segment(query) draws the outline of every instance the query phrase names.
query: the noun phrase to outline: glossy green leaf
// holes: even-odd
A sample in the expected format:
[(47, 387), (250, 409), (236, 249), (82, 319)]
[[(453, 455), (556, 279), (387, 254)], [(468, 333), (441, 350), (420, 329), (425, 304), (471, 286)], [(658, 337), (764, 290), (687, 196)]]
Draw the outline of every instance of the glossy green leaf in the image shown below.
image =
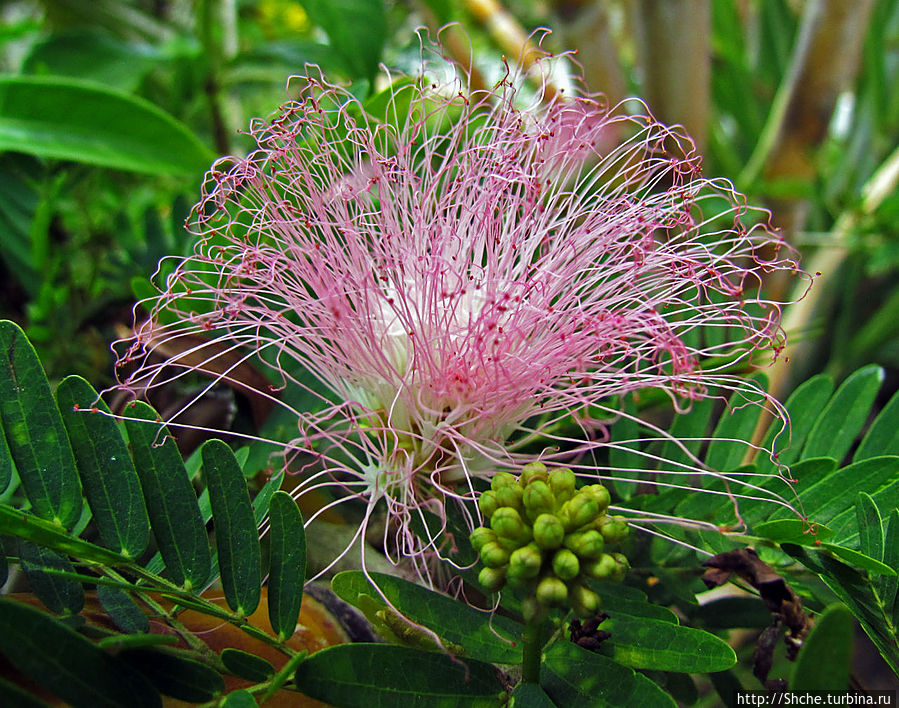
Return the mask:
[(65, 578), (58, 577), (45, 571), (58, 570), (66, 572), (75, 572), (72, 564), (64, 557), (50, 550), (26, 541), (19, 541), (19, 552), (22, 569), (25, 573), (32, 593), (51, 611), (57, 614), (78, 614), (84, 606), (85, 596), (81, 583)]
[(736, 655), (728, 644), (713, 634), (700, 630), (650, 619), (624, 616), (614, 616), (601, 623), (600, 629), (608, 631), (613, 635), (602, 644), (603, 653), (610, 655), (617, 663), (634, 668), (648, 669), (686, 673), (711, 672), (725, 670), (736, 664)]
[(871, 580), (857, 570), (824, 552), (791, 544), (782, 544), (781, 548), (819, 576), (841, 601), (848, 606), (879, 650), (881, 654), (894, 671), (899, 672), (899, 638), (888, 629), (889, 621), (881, 600), (875, 593)]
[(194, 490), (186, 473), (181, 456), (167, 429), (159, 424), (156, 412), (143, 402), (135, 402), (126, 409), (126, 426), (131, 445), (132, 453), (146, 503), (153, 532), (170, 578), (187, 589), (201, 587), (210, 576), (211, 558), (206, 529), (199, 510)]
[(879, 510), (871, 495), (860, 491), (857, 496), (856, 507), (856, 517), (860, 540), (860, 551), (865, 555), (878, 561), (882, 561), (884, 554), (884, 538), (883, 521)]
[(636, 617), (659, 620), (678, 624), (678, 618), (672, 611), (665, 607), (649, 602), (645, 593), (638, 589), (623, 584), (594, 581), (589, 584), (600, 596), (602, 610), (614, 615), (621, 614)]
[(81, 162), (118, 169), (153, 174), (201, 174), (211, 161), (212, 155), (188, 128), (147, 101), (91, 83), (69, 78), (53, 77), (7, 77), (0, 77), (0, 149), (13, 150), (43, 157)]
[[(899, 588), (899, 576), (883, 576), (877, 579), (877, 590), (883, 604), (886, 616), (892, 618), (893, 626), (899, 626), (899, 607), (896, 602), (897, 592)], [(884, 544), (884, 563), (899, 573), (899, 510), (893, 508), (889, 518)]]
[(109, 414), (109, 409), (90, 384), (80, 377), (70, 376), (62, 381), (56, 391), (57, 402), (74, 452), (84, 491), (92, 512), (95, 525), (103, 543), (128, 558), (137, 558), (145, 551), (149, 542), (149, 522), (140, 483), (125, 442), (117, 424)]
[(884, 372), (879, 366), (871, 365), (858, 370), (848, 377), (835, 393), (816, 421), (810, 432), (803, 451), (803, 457), (831, 457), (840, 461), (846, 454), (866, 422), (877, 393), (883, 380)]
[(117, 627), (124, 632), (132, 634), (148, 632), (150, 627), (148, 617), (127, 593), (120, 589), (107, 586), (102, 584), (97, 586), (97, 597), (103, 608)]
[(764, 399), (763, 391), (767, 388), (767, 378), (762, 375), (756, 375), (745, 382), (744, 386), (748, 387), (757, 385), (761, 388), (744, 391), (736, 391), (732, 394), (724, 411), (715, 429), (705, 457), (705, 463), (712, 469), (724, 472), (731, 471), (741, 466), (744, 457), (750, 449), (745, 441), (751, 440), (762, 410), (760, 404)]
[[(833, 393), (834, 387), (833, 380), (828, 376), (822, 374), (813, 377), (802, 383), (787, 399), (785, 406), (790, 417), (790, 427), (788, 431), (782, 431), (776, 420), (770, 427), (763, 446), (775, 450), (778, 456), (778, 461), (784, 464), (791, 464), (800, 458), (800, 453), (820, 413)], [(758, 472), (767, 473), (774, 469), (776, 464), (765, 455), (757, 455), (755, 462)]]
[(616, 492), (622, 499), (629, 499), (638, 488), (638, 481), (630, 481), (631, 478), (639, 478), (635, 470), (644, 471), (649, 463), (648, 459), (634, 450), (640, 450), (641, 444), (637, 442), (629, 442), (641, 439), (641, 428), (639, 424), (634, 418), (636, 414), (636, 406), (629, 395), (625, 400), (625, 405), (622, 415), (609, 429), (610, 440), (608, 446), (610, 476), (622, 477), (610, 482)]
[(830, 539), (834, 533), (827, 527), (820, 525), (812, 526), (807, 522), (797, 518), (783, 519), (760, 523), (754, 526), (753, 535), (779, 543), (794, 543), (800, 545), (814, 545), (823, 539)]
[(352, 77), (371, 79), (376, 73), (386, 35), (386, 11), (383, 0), (300, 0), (311, 20), (327, 33), (331, 45), (342, 58), (347, 69)]
[(258, 528), (268, 514), (270, 502), (274, 493), (279, 490), (284, 478), (284, 471), (279, 471), (268, 480), (254, 497), (252, 504), (255, 522)]
[(0, 425), (0, 494), (3, 494), (8, 488), (13, 476), (13, 466), (12, 457), (2, 425)]
[(677, 705), (672, 698), (648, 678), (599, 654), (592, 653), (570, 642), (555, 643), (546, 651), (541, 676), (541, 685), (556, 705), (568, 708), (593, 708), (647, 706), (655, 708), (673, 708)]
[(229, 446), (219, 440), (210, 440), (202, 446), (203, 467), (211, 505), (222, 585), (228, 605), (241, 616), (249, 616), (259, 604), (261, 588), (261, 555), (257, 528), (252, 509), (245, 479), (239, 464)]
[[(520, 640), (524, 626), (507, 618), (497, 615), (491, 616), (450, 598), (403, 579), (380, 573), (368, 573), (377, 588), (371, 583), (361, 571), (344, 571), (332, 580), (332, 590), (347, 602), (359, 606), (360, 596), (367, 595), (379, 603), (384, 603), (384, 598), (397, 611), (412, 621), (434, 632), (444, 640), (464, 650), (464, 656), (494, 663), (513, 664), (521, 662)], [(395, 627), (388, 618), (390, 629), (401, 638), (407, 635), (410, 641), (414, 641), (416, 628), (397, 616)], [(429, 636), (426, 641), (434, 642)]]
[(836, 544), (830, 543), (821, 543), (819, 547), (832, 553), (836, 556), (856, 567), (866, 570), (871, 574), (893, 576), (896, 571), (878, 560), (850, 548)]
[(760, 598), (748, 596), (728, 596), (708, 602), (691, 609), (690, 616), (693, 623), (697, 623), (708, 629), (721, 629), (744, 628), (762, 629), (772, 624), (772, 617), (771, 612)]
[(823, 614), (818, 617), (811, 631), (804, 641), (795, 663), (789, 685), (790, 691), (800, 692), (817, 691), (848, 691), (852, 656), (854, 623), (852, 613), (845, 605), (835, 604), (827, 608)]
[(557, 708), (554, 702), (538, 684), (532, 683), (519, 682), (512, 692), (510, 708)]
[(122, 653), (120, 658), (142, 674), (164, 695), (192, 703), (199, 703), (212, 700), (224, 690), (224, 681), (218, 672), (206, 665), (177, 653), (173, 650), (159, 649), (134, 649)]
[(130, 560), (102, 547), (64, 533), (59, 526), (4, 504), (0, 504), (0, 535), (7, 535), (34, 542), (80, 560), (116, 566), (128, 564)]
[(258, 704), (252, 693), (244, 689), (238, 689), (229, 693), (224, 699), (221, 704), (221, 708), (256, 708)]
[(853, 457), (854, 462), (873, 457), (885, 455), (899, 455), (899, 393), (895, 393), (878, 415), (869, 428)]
[(247, 680), (261, 683), (268, 680), (275, 674), (275, 670), (271, 663), (262, 657), (234, 648), (225, 648), (221, 654), (222, 663), (229, 672)]
[(270, 548), (268, 609), (271, 627), (282, 641), (293, 635), (300, 609), (305, 579), (306, 555), (305, 531), (301, 514), (295, 502), (286, 492), (277, 491), (273, 494), (269, 509), (270, 528), (269, 532)]
[(70, 529), (79, 519), (82, 506), (81, 488), (72, 453), (59, 412), (51, 394), (48, 381), (34, 349), (20, 328), (12, 322), (0, 320), (0, 421), (4, 429), (7, 442), (25, 491), (36, 515)]
[(0, 634), (0, 652), (21, 672), (76, 708), (119, 708), (126, 706), (137, 708), (161, 708), (161, 697), (146, 680), (117, 657), (111, 656), (71, 629), (40, 610), (0, 597), (0, 625), (5, 629)]
[(406, 708), (498, 708), (503, 687), (494, 666), (470, 659), (457, 659), (442, 653), (421, 651), (399, 645), (358, 643), (335, 646), (315, 653), (296, 667), (295, 682), (302, 692), (321, 701), (346, 708), (386, 708), (400, 705)]

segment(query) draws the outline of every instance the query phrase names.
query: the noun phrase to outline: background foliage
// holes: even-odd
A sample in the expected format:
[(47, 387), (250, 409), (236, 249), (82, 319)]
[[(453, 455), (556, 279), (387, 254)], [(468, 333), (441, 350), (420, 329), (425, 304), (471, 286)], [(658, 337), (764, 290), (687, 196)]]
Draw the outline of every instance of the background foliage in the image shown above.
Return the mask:
[[(639, 94), (663, 121), (683, 123), (703, 149), (705, 174), (727, 176), (755, 202), (768, 205), (809, 272), (821, 272), (810, 295), (784, 312), (792, 347), (768, 373), (770, 390), (789, 401), (794, 439), (780, 459), (792, 466), (805, 512), (820, 526), (814, 537), (796, 522), (746, 507), (752, 544), (818, 619), (794, 664), (776, 652), (771, 673), (794, 687), (820, 687), (849, 674), (851, 654), (819, 649), (851, 646), (854, 617), (887, 664), (853, 674), (855, 683), (876, 688), (898, 670), (899, 430), (899, 233), (899, 4), (895, 0), (590, 2), (586, 1), (373, 0), (21, 1), (0, 5), (0, 315), (14, 322), (1, 325), (0, 519), (6, 592), (28, 590), (50, 612), (0, 598), (0, 652), (24, 675), (73, 705), (113, 705), (168, 696), (232, 706), (251, 705), (283, 687), (339, 705), (421, 700), (423, 705), (495, 705), (506, 688), (490, 665), (518, 662), (514, 647), (495, 638), (520, 632), (513, 619), (497, 617), (491, 629), (481, 613), (399, 580), (382, 579), (391, 603), (466, 657), (466, 670), (438, 651), (427, 635), (404, 635), (362, 575), (352, 571), (335, 577), (333, 590), (397, 643), (339, 645), (308, 656), (288, 640), (297, 622), (307, 561), (300, 511), (266, 471), (268, 451), (199, 440), (175, 443), (156, 429), (154, 410), (140, 404), (147, 423), (120, 427), (101, 414), (73, 414), (73, 407), (104, 407), (94, 393), (113, 381), (108, 343), (132, 324), (132, 303), (147, 294), (158, 259), (192, 249), (182, 221), (214, 156), (251, 148), (241, 130), (290, 96), (286, 79), (312, 61), (365, 97), (380, 89), (378, 62), (413, 70), (419, 43), (414, 29), (458, 21), (440, 36), (463, 61), (475, 49), (474, 77), (491, 83), (499, 54), (520, 57), (535, 27), (553, 27), (543, 46), (555, 50), (574, 49), (587, 87), (617, 100)], [(660, 705), (729, 702), (735, 687), (760, 688), (750, 657), (758, 631), (780, 621), (758, 586), (743, 578), (745, 592), (696, 605), (702, 586), (697, 554), (645, 539), (628, 551), (635, 569), (626, 586), (602, 588), (614, 635), (596, 654), (558, 638), (547, 648), (543, 686), (514, 689), (521, 705)], [(698, 405), (671, 432), (701, 431), (722, 438), (699, 452), (720, 470), (744, 464), (723, 439), (750, 436), (760, 422), (752, 408), (733, 415)], [(228, 391), (196, 422), (259, 429), (272, 438), (289, 423)], [(259, 645), (212, 649), (184, 609), (233, 626)], [(618, 496), (666, 513), (695, 502), (683, 494), (641, 495), (636, 485), (618, 485)], [(3, 678), (0, 690), (22, 702), (41, 699)], [(701, 540), (715, 553), (733, 550), (723, 535), (711, 533)], [(705, 512), (715, 525), (733, 523), (729, 508), (710, 506)], [(219, 574), (218, 603), (199, 595)], [(256, 528), (269, 514), (269, 532), (261, 544)], [(753, 628), (753, 642), (739, 642), (737, 629)], [(787, 295), (788, 283), (771, 282), (771, 292)], [(599, 686), (586, 679), (598, 670), (607, 679)], [(153, 401), (162, 414), (178, 401)], [(612, 430), (623, 441), (631, 435), (622, 425)], [(269, 618), (250, 620), (258, 605)]]

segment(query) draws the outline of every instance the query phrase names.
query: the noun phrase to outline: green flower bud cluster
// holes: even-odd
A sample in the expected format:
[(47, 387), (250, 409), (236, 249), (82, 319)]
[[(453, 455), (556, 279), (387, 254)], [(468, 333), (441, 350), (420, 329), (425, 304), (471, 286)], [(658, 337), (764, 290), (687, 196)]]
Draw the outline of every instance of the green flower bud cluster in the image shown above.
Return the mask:
[(608, 516), (610, 494), (600, 483), (576, 488), (576, 477), (570, 469), (560, 468), (549, 471), (541, 462), (525, 465), (519, 478), (508, 472), (499, 472), (492, 478), (491, 489), (481, 494), (478, 500), (479, 511), (489, 520), (489, 527), (479, 527), (472, 532), (470, 539), (484, 566), (479, 575), (479, 583), (490, 592), (498, 591), (506, 585), (525, 588), (531, 591), (524, 604), (526, 617), (550, 607), (569, 607), (582, 616), (593, 616), (599, 608), (599, 596), (585, 584), (588, 579), (621, 580), (629, 567), (626, 556), (608, 549), (624, 540), (629, 532), (624, 518)]

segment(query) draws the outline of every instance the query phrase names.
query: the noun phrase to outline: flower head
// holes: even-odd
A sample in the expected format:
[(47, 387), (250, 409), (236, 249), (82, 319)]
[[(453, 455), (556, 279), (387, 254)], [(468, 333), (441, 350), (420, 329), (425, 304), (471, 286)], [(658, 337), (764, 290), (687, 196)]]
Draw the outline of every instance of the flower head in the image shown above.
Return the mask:
[[(396, 537), (387, 546), (406, 557), (440, 549), (411, 532), (425, 508), (441, 518), (448, 499), (471, 500), (477, 480), (538, 458), (549, 464), (566, 464), (585, 477), (612, 475), (583, 462), (584, 453), (603, 445), (603, 431), (620, 395), (647, 388), (664, 390), (676, 402), (705, 397), (710, 388), (736, 389), (743, 384), (727, 368), (760, 350), (780, 347), (779, 305), (761, 298), (762, 275), (796, 266), (780, 256), (778, 241), (726, 181), (703, 179), (691, 141), (677, 130), (585, 97), (542, 103), (539, 94), (527, 101), (516, 77), (507, 76), (490, 92), (468, 93), (462, 80), (445, 78), (447, 65), (438, 59), (418, 78), (403, 77), (368, 104), (312, 73), (298, 81), (300, 95), (270, 120), (251, 124), (258, 149), (244, 159), (226, 158), (213, 165), (190, 225), (201, 239), (195, 253), (178, 264), (123, 358), (143, 362), (122, 384), (140, 391), (200, 369), (227, 380), (233, 368), (213, 362), (252, 360), (274, 372), (276, 386), (303, 386), (320, 401), (314, 410), (294, 410), (298, 431), (286, 448), (306, 458), (298, 493), (323, 484), (366, 503), (367, 516), (383, 500)], [(154, 358), (165, 344), (178, 355)]]

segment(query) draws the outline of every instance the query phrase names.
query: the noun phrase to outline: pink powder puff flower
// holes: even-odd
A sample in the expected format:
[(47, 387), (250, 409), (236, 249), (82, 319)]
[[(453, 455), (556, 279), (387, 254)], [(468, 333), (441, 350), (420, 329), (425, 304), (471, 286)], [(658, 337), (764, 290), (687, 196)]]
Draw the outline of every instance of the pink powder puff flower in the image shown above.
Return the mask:
[[(616, 479), (616, 470), (597, 469), (588, 453), (607, 444), (606, 426), (619, 412), (618, 397), (648, 388), (665, 391), (680, 409), (714, 391), (752, 390), (732, 369), (761, 350), (778, 351), (783, 342), (779, 305), (760, 295), (761, 277), (779, 270), (798, 272), (765, 224), (765, 214), (748, 206), (727, 181), (703, 179), (693, 145), (681, 131), (584, 97), (544, 103), (508, 75), (490, 92), (466, 93), (464, 81), (425, 74), (399, 79), (369, 106), (315, 73), (293, 81), (300, 94), (269, 121), (256, 120), (249, 131), (259, 147), (245, 159), (223, 158), (212, 167), (190, 224), (200, 239), (196, 252), (179, 263), (119, 363), (138, 361), (121, 386), (139, 393), (201, 370), (227, 382), (237, 362), (223, 368), (216, 360), (251, 361), (272, 371), (278, 387), (301, 386), (321, 401), (315, 411), (291, 409), (299, 432), (285, 444), (289, 459), (303, 460), (296, 494), (329, 487), (337, 501), (360, 499), (366, 509), (358, 540), (381, 501), (387, 512), (385, 546), (394, 561), (411, 558), (427, 581), (427, 557), (450, 554), (436, 537), (418, 538), (425, 510), (444, 520), (448, 500), (471, 501), (479, 480), (534, 460), (570, 466), (585, 479)], [(787, 506), (789, 501), (728, 470), (708, 470), (696, 460), (655, 471), (652, 484), (678, 487), (685, 472), (710, 474)], [(637, 513), (632, 524), (651, 530), (663, 522), (684, 520)], [(478, 526), (476, 507), (462, 504), (469, 526)], [(447, 63), (429, 64), (447, 76)]]

